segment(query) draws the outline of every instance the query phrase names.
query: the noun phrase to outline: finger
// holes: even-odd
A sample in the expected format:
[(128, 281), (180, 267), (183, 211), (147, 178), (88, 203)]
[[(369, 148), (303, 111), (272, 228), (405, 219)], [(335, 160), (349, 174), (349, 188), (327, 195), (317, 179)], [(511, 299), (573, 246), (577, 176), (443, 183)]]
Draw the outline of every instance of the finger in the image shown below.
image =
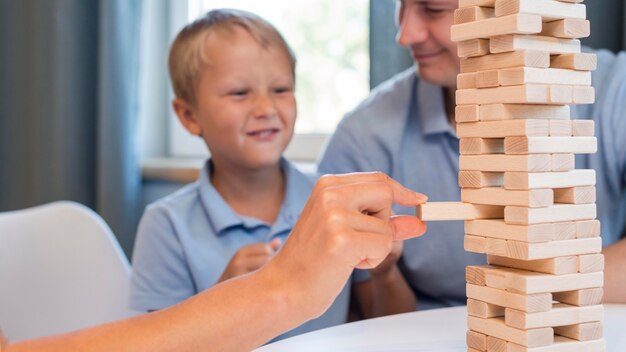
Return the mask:
[(265, 256), (257, 255), (259, 256), (255, 256), (247, 258), (245, 263), (244, 266), (249, 272), (252, 271), (256, 270), (260, 268), (268, 262), (272, 257), (270, 256)]
[(330, 220), (335, 221), (349, 227), (354, 231), (358, 232), (375, 233), (386, 236), (389, 238), (393, 238), (393, 227), (389, 220), (389, 218), (381, 219), (375, 216), (370, 215), (357, 212), (348, 211), (344, 209), (336, 209), (333, 214), (336, 220)]
[(357, 236), (351, 247), (354, 251), (354, 262), (350, 264), (356, 268), (363, 269), (367, 269), (375, 267), (381, 263), (387, 256), (390, 252), (392, 243), (389, 237), (381, 235), (377, 233), (359, 232), (353, 235)]
[(280, 247), (282, 242), (283, 241), (279, 238), (274, 238), (269, 244), (270, 249), (275, 253)]
[(257, 243), (248, 245), (241, 248), (238, 252), (238, 254), (244, 257), (255, 256), (265, 256), (274, 254), (275, 251), (272, 248), (269, 243)]
[(427, 228), (426, 224), (415, 216), (405, 215), (401, 216), (393, 216), (391, 220), (393, 231), (393, 240), (404, 240), (420, 236), (424, 234)]

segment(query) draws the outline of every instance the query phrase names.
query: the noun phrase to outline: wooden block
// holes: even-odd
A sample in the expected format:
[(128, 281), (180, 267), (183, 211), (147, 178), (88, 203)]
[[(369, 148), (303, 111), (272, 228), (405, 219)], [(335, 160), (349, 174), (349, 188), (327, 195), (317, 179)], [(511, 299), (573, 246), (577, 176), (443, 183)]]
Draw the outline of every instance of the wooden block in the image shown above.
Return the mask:
[(570, 118), (570, 107), (566, 105), (539, 105), (517, 104), (488, 104), (479, 106), (479, 120), (484, 121), (523, 119), (556, 119), (565, 120)]
[[(528, 84), (524, 85), (477, 89), (460, 89), (456, 91), (456, 101), (458, 105), (473, 104), (483, 104), (506, 103), (518, 104), (522, 103), (541, 104), (560, 103), (571, 103), (572, 98), (564, 102), (562, 102), (563, 98), (559, 96), (551, 96), (551, 87), (547, 85), (533, 84)], [(565, 86), (560, 86), (559, 90)]]
[(597, 254), (584, 255), (578, 256), (578, 272), (583, 273), (602, 272), (604, 269), (604, 255), (599, 253)]
[(495, 17), (495, 10), (491, 7), (470, 6), (456, 9), (454, 13), (454, 24), (458, 24), (477, 21), (489, 18)]
[(458, 4), (459, 4), (458, 8), (462, 8), (472, 6), (490, 7), (493, 8), (495, 3), (495, 0), (459, 0)]
[(595, 204), (556, 204), (552, 206), (544, 208), (530, 208), (510, 206), (505, 207), (505, 222), (509, 224), (516, 224), (523, 225), (543, 223), (554, 222), (585, 220), (591, 220), (596, 218), (596, 208)]
[(508, 342), (505, 340), (493, 337), (494, 336), (487, 336), (487, 351), (490, 352), (507, 352), (507, 346)]
[(476, 81), (477, 72), (469, 72), (467, 73), (461, 73), (457, 75), (457, 89), (464, 89), (477, 88)]
[(477, 300), (468, 298), (467, 303), (467, 309), (468, 315), (470, 315), (482, 318), (490, 318), (495, 317), (504, 316), (504, 312), (505, 308), (500, 306)]
[(457, 105), (455, 108), (455, 118), (456, 122), (475, 122), (479, 120), (479, 105)]
[(522, 206), (534, 208), (535, 207), (544, 207), (553, 205), (554, 194), (551, 189), (537, 189), (525, 191), (514, 191), (508, 190), (498, 187), (487, 187), (489, 188), (471, 189), (461, 189), (461, 201), (476, 204), (499, 205), (505, 206), (510, 205)]
[(573, 104), (591, 104), (595, 102), (595, 91), (594, 87), (589, 87), (577, 86), (573, 88)]
[(569, 39), (585, 38), (590, 35), (590, 21), (583, 19), (579, 19), (567, 18), (565, 19), (549, 22), (544, 22), (542, 28), (541, 35), (562, 38), (571, 38)]
[(532, 260), (545, 259), (564, 256), (570, 256), (584, 254), (599, 253), (602, 248), (602, 243), (600, 238), (595, 238), (566, 240), (547, 242), (532, 243), (494, 238), (487, 237), (485, 250), (486, 254), (491, 255), (502, 256), (515, 259), (526, 260)]
[(464, 235), (464, 250), (468, 252), (479, 253), (485, 253), (486, 243), (486, 238), (484, 237), (468, 235)]
[(575, 158), (574, 154), (551, 154), (551, 171), (559, 172), (562, 171), (569, 171), (575, 169)]
[[(571, 171), (561, 172), (541, 172), (537, 173), (521, 172), (505, 172), (504, 177), (504, 188), (511, 190), (523, 190), (549, 188), (562, 188), (582, 186), (594, 186), (596, 181), (595, 170), (591, 169), (576, 169)], [(578, 137), (581, 138), (595, 138), (593, 137)]]
[(579, 221), (575, 222), (576, 230), (576, 238), (589, 238), (596, 237), (600, 236), (601, 230), (601, 226), (600, 221), (596, 220), (588, 220), (584, 221)]
[(424, 221), (458, 220), (485, 219), (497, 219), (503, 217), (503, 207), (499, 206), (481, 205), (477, 205), (468, 203), (456, 202), (427, 202), (427, 203), (417, 206), (417, 217)]
[(600, 321), (603, 319), (604, 310), (602, 305), (588, 306), (580, 307), (557, 303), (553, 307), (550, 311), (545, 312), (529, 313), (509, 308), (505, 309), (505, 323), (509, 326), (521, 329), (529, 329), (547, 327), (553, 327)]
[[(553, 223), (554, 229), (554, 236), (553, 240), (556, 241), (576, 239), (576, 222), (570, 221), (568, 222), (563, 222)], [(520, 226), (522, 225), (517, 225)]]
[[(487, 271), (491, 269), (497, 268), (487, 265), (470, 265), (465, 267), (465, 278), (467, 283), (475, 285), (484, 286), (486, 285), (486, 281), (485, 276)], [(470, 237), (476, 237), (474, 236), (467, 236)]]
[(496, 53), (508, 52), (516, 50), (541, 50), (546, 51), (552, 54), (577, 53), (581, 53), (581, 44), (579, 39), (567, 39), (536, 35), (528, 35), (510, 34), (508, 35), (500, 35), (490, 38), (490, 52), (495, 54)]
[(582, 85), (587, 86), (591, 85), (591, 72), (587, 71), (583, 71), (549, 68), (515, 67), (517, 68), (508, 68), (499, 70), (499, 84), (503, 86), (530, 84), (553, 84), (576, 85)]
[(558, 335), (563, 336), (580, 341), (587, 341), (596, 340), (602, 338), (603, 334), (603, 326), (601, 322), (589, 322), (591, 323), (586, 323), (575, 325), (558, 327), (554, 328), (554, 333)]
[(560, 104), (569, 104), (573, 103), (573, 86), (555, 85), (549, 85), (549, 101), (553, 103)]
[(554, 189), (554, 203), (571, 204), (588, 204), (596, 202), (596, 190), (594, 186), (582, 186), (578, 187), (561, 188)]
[(572, 54), (563, 54), (552, 56), (550, 58), (550, 62), (549, 67), (554, 68), (569, 69), (587, 71), (592, 71), (596, 69), (597, 65), (597, 58), (595, 54), (591, 53), (574, 53)]
[(581, 4), (570, 4), (557, 1), (533, 0), (497, 0), (495, 6), (495, 13), (497, 17), (520, 13), (540, 15), (544, 21), (549, 21), (567, 18), (571, 18), (586, 19), (586, 7)]
[(504, 178), (504, 173), (500, 172), (487, 172), (477, 171), (461, 170), (459, 173), (459, 177), (458, 181), (460, 188), (472, 188), (495, 187), (499, 187), (503, 186)]
[(466, 41), (461, 41), (457, 43), (457, 56), (461, 58), (465, 58), (472, 57), (481, 56), (489, 54), (489, 39), (471, 39)]
[(596, 305), (601, 303), (603, 298), (603, 288), (599, 287), (597, 288), (593, 288), (553, 293), (554, 300), (563, 303), (571, 305), (580, 306), (585, 306)]
[(532, 34), (541, 32), (542, 24), (541, 16), (536, 15), (518, 14), (512, 14), (514, 15), (489, 18), (477, 21), (452, 25), (450, 29), (451, 40), (455, 42), (481, 38), (490, 38), (498, 35), (511, 34)]
[(549, 120), (549, 137), (571, 137), (573, 133), (572, 120)]
[(476, 84), (476, 88), (482, 88), (499, 87), (499, 70), (488, 70), (486, 71), (482, 71), (476, 72), (476, 78), (475, 82)]
[[(507, 154), (544, 154), (561, 153), (584, 154), (592, 154), (597, 152), (597, 141), (596, 137), (537, 137), (513, 136), (515, 137), (506, 137), (504, 141), (504, 152)], [(569, 122), (567, 121), (548, 121), (551, 122)], [(571, 123), (570, 128), (571, 131)]]
[(574, 240), (576, 233), (575, 223), (571, 222), (569, 227), (564, 223), (553, 224), (553, 223), (531, 225), (513, 225), (507, 224), (502, 220), (471, 220), (464, 223), (464, 232), (467, 234), (485, 237), (524, 242), (543, 242), (557, 240), (567, 236)]
[[(474, 137), (485, 138), (501, 138), (513, 136), (548, 136), (549, 132), (549, 122), (546, 120), (539, 120), (528, 119), (524, 120), (511, 120), (493, 121), (458, 124), (456, 132), (459, 138), (470, 138)], [(503, 87), (498, 89), (507, 89)], [(458, 90), (457, 93), (462, 91)]]
[(473, 348), (468, 347), (467, 350), (467, 352), (483, 352), (478, 350), (477, 350)]
[(579, 262), (578, 257), (574, 256), (560, 257), (535, 260), (523, 260), (504, 257), (492, 255), (488, 255), (488, 264), (507, 267), (530, 271), (556, 275), (573, 274), (578, 272)]
[[(600, 339), (592, 341), (578, 341), (561, 336), (555, 336), (553, 344), (549, 346), (530, 348), (519, 345), (509, 342), (507, 344), (507, 352), (605, 352), (605, 339)], [(562, 2), (566, 0), (558, 0)]]
[[(524, 66), (528, 67), (547, 68), (551, 66), (551, 59), (548, 52), (540, 51), (535, 51), (521, 50), (523, 51), (518, 51), (467, 58), (462, 58), (460, 65), (460, 72), (471, 72), (482, 71), (501, 68), (518, 67)], [(581, 67), (581, 58), (577, 62)], [(559, 68), (569, 68), (567, 67), (556, 67)], [(561, 64), (558, 60), (556, 64)]]
[(538, 312), (547, 311), (552, 308), (552, 295), (548, 293), (525, 295), (520, 294), (478, 285), (467, 284), (466, 287), (467, 297), (503, 307), (508, 307), (513, 308), (527, 312)]
[(485, 278), (487, 286), (508, 291), (526, 294), (547, 293), (576, 290), (590, 288), (602, 287), (604, 276), (602, 272), (580, 273), (556, 275), (527, 271), (509, 268), (500, 268), (498, 269), (488, 269), (485, 274)]
[(518, 155), (499, 155), (461, 155), (459, 159), (459, 164), (460, 170), (482, 171), (491, 172), (519, 171), (538, 172), (546, 172), (551, 170), (552, 166), (552, 157), (546, 154)]
[(572, 120), (572, 136), (595, 136), (595, 124), (593, 120)]
[(475, 331), (521, 345), (529, 347), (537, 347), (546, 346), (552, 344), (554, 340), (554, 332), (552, 328), (540, 328), (536, 329), (522, 330), (506, 326), (503, 318), (493, 318), (483, 319), (476, 317), (468, 316), (468, 328)]
[(461, 155), (468, 155), (491, 154), (504, 154), (504, 138), (460, 138), (460, 146), (459, 150)]
[(466, 342), (468, 347), (476, 350), (477, 351), (487, 351), (487, 335), (483, 334), (470, 330), (466, 331)]

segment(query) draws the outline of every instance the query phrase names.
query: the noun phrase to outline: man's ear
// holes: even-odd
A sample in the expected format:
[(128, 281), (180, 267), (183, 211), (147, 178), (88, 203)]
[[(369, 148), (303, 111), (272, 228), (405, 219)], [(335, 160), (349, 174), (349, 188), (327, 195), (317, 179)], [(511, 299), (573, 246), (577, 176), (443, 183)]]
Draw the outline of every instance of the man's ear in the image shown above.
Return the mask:
[(179, 98), (175, 98), (172, 102), (172, 107), (178, 118), (181, 123), (188, 132), (193, 135), (201, 135), (201, 127), (197, 120), (194, 110), (191, 104)]

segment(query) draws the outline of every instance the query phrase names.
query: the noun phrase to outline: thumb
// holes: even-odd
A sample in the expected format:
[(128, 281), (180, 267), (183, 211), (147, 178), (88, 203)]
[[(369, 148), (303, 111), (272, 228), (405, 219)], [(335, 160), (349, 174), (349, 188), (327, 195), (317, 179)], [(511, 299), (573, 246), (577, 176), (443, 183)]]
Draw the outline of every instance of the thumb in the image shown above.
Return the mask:
[(393, 240), (403, 240), (412, 238), (420, 236), (425, 233), (426, 229), (426, 224), (415, 216), (405, 215), (401, 216), (391, 216), (391, 223), (393, 230)]
[(282, 243), (281, 239), (279, 238), (274, 238), (269, 244), (270, 248), (275, 252), (279, 249)]

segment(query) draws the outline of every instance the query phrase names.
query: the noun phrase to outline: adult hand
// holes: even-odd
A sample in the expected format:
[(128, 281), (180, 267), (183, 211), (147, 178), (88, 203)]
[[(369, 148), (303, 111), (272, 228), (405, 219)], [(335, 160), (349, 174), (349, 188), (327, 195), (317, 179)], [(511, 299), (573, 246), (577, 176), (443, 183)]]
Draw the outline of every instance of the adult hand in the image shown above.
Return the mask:
[(306, 320), (323, 313), (330, 305), (344, 286), (354, 268), (368, 269), (376, 267), (385, 259), (391, 250), (393, 241), (415, 237), (425, 233), (426, 225), (414, 216), (392, 216), (392, 204), (396, 203), (405, 206), (415, 206), (426, 201), (426, 196), (409, 190), (382, 173), (359, 173), (361, 174), (331, 175), (321, 177), (312, 192), (292, 233), (279, 253), (263, 270), (269, 278), (274, 277), (277, 285), (283, 284), (291, 286), (291, 290), (298, 293), (295, 299), (300, 301), (302, 309), (298, 312)]
[(389, 275), (392, 270), (395, 266), (402, 254), (403, 248), (403, 241), (393, 241), (391, 251), (383, 261), (376, 267), (369, 270), (369, 271), (373, 278), (377, 278), (379, 277), (383, 278)]
[(282, 241), (278, 238), (274, 238), (270, 243), (257, 243), (241, 247), (233, 256), (222, 274), (218, 280), (218, 283), (256, 270), (260, 268), (268, 262), (274, 255), (280, 246)]

